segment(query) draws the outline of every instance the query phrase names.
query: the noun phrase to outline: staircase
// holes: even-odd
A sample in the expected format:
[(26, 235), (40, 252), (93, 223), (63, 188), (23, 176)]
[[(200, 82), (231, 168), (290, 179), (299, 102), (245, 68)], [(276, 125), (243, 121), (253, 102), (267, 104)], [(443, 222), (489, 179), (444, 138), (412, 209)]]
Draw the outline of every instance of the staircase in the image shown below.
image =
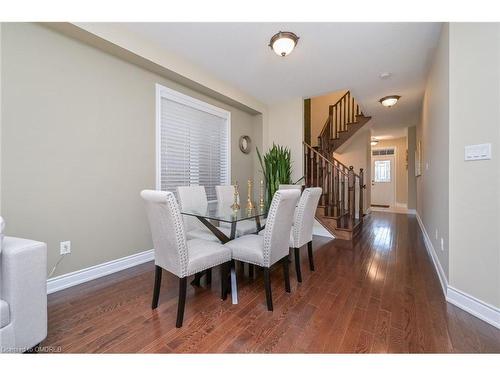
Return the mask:
[(335, 104), (329, 106), (329, 116), (318, 138), (318, 147), (313, 147), (304, 142), (304, 151), (305, 181), (306, 187), (321, 187), (323, 191), (316, 214), (316, 219), (337, 238), (345, 240), (353, 240), (360, 232), (362, 226), (364, 209), (363, 194), (366, 187), (363, 178), (363, 168), (356, 174), (352, 165), (348, 167), (333, 157), (333, 152), (343, 144), (356, 132), (372, 118), (364, 116), (349, 91), (344, 95)]

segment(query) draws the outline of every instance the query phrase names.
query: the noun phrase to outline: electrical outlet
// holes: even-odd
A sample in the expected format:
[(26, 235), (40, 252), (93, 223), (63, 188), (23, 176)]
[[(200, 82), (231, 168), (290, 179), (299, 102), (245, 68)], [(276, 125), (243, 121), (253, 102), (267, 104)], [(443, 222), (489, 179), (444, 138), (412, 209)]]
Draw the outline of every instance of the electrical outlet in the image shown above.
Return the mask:
[(435, 239), (438, 240), (438, 229), (436, 229), (435, 232)]
[(71, 241), (64, 241), (60, 242), (60, 254), (62, 255), (71, 253)]
[(445, 239), (441, 238), (441, 250), (444, 251), (444, 240)]

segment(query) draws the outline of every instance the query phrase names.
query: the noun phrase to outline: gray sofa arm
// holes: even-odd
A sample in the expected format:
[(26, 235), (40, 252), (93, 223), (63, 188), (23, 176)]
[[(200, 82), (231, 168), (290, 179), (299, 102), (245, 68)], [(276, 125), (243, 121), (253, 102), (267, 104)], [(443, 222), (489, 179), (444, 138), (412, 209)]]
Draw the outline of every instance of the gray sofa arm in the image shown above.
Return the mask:
[[(10, 237), (5, 237), (3, 241), (3, 248), (1, 254), (1, 270), (0, 297), (9, 304), (10, 314), (10, 324), (12, 324), (13, 338), (9, 344), (17, 350), (26, 350), (40, 343), (47, 336), (47, 294), (46, 283), (47, 261), (47, 247), (45, 243), (25, 239)], [(4, 342), (0, 342), (0, 347), (5, 351)]]

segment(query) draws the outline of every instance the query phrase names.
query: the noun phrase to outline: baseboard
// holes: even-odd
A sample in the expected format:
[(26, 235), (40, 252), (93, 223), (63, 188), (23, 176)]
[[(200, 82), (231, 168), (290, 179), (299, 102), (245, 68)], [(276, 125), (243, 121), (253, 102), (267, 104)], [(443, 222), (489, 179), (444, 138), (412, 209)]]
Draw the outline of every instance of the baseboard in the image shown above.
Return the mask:
[(446, 301), (454, 305), (476, 317), (497, 328), (500, 329), (500, 309), (482, 301), (450, 285), (438, 259), (434, 248), (423, 223), (418, 213), (416, 213), (416, 217), (422, 232), (426, 249), (432, 261), (441, 284), (441, 285)]
[(441, 285), (444, 296), (447, 296), (448, 281), (445, 273), (440, 263), (435, 250), (429, 236), (423, 223), (417, 211), (416, 213), (416, 217), (424, 238), (425, 247), (433, 263)]
[(500, 309), (486, 303), (464, 292), (450, 286), (447, 289), (446, 301), (452, 304), (499, 329), (500, 329)]
[(313, 228), (313, 235), (314, 235), (331, 238), (334, 239), (335, 237), (326, 229), (325, 229), (323, 225), (315, 219), (314, 221)]
[(154, 259), (154, 250), (148, 250), (142, 252), (121, 258), (93, 266), (77, 271), (58, 276), (47, 280), (47, 293), (50, 294), (70, 287), (111, 274), (149, 261)]
[(387, 208), (383, 207), (379, 207), (373, 206), (370, 209), (370, 211), (377, 212), (385, 212), (401, 214), (416, 214), (416, 210), (414, 209), (409, 209), (405, 207), (398, 207), (396, 206)]

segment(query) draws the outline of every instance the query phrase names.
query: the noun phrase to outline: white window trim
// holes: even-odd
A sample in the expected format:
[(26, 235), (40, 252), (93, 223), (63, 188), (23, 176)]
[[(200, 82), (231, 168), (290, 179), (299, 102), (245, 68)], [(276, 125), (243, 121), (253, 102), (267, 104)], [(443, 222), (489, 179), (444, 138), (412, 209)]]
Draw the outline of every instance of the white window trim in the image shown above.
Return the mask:
[(227, 147), (228, 153), (227, 157), (228, 163), (228, 175), (226, 184), (231, 184), (231, 113), (228, 111), (192, 97), (169, 88), (159, 84), (156, 84), (156, 111), (155, 116), (156, 120), (155, 141), (156, 156), (155, 154), (156, 161), (155, 165), (156, 175), (156, 190), (161, 190), (161, 107), (161, 99), (164, 98), (214, 115), (225, 119), (228, 133), (227, 142)]

